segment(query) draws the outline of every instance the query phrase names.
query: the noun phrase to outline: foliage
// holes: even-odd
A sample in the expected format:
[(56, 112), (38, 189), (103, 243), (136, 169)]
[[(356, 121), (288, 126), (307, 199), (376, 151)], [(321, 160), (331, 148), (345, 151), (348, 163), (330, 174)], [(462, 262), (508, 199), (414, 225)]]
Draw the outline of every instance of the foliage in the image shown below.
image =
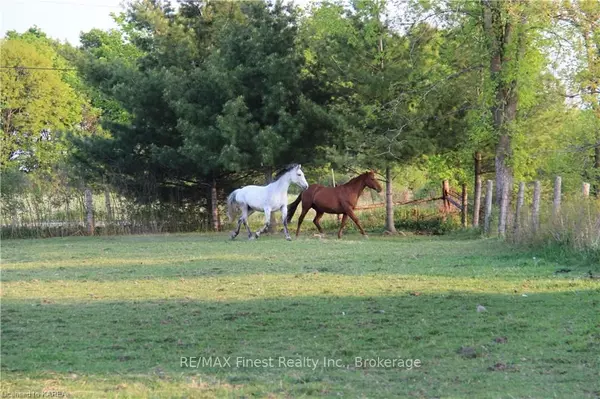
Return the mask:
[[(0, 43), (2, 54), (2, 66), (14, 67), (0, 70), (2, 112), (1, 119), (2, 154), (1, 158), (2, 168), (6, 167), (11, 163), (15, 163), (24, 170), (32, 171), (38, 168), (47, 168), (64, 156), (68, 145), (64, 138), (65, 131), (71, 131), (86, 135), (87, 130), (84, 122), (89, 113), (94, 113), (85, 99), (68, 82), (68, 76), (54, 68), (63, 68), (69, 66), (43, 36), (39, 38), (30, 32), (22, 35), (11, 34)], [(21, 65), (33, 69), (19, 68)]]
[[(185, 3), (177, 13), (166, 4), (132, 3), (126, 14), (119, 18), (122, 30), (136, 50), (131, 50), (123, 37), (114, 32), (109, 35), (92, 32), (84, 35), (85, 64), (82, 70), (104, 95), (114, 97), (132, 118), (128, 123), (113, 120), (106, 124), (113, 136), (79, 143), (77, 159), (89, 169), (119, 182), (118, 187), (141, 201), (155, 198), (166, 200), (164, 196), (149, 194), (158, 190), (170, 192), (172, 187), (187, 187), (190, 198), (197, 186), (205, 187), (217, 179), (221, 187), (227, 188), (235, 174), (251, 175), (260, 170), (272, 170), (293, 160), (300, 163), (314, 161), (317, 141), (326, 141), (327, 131), (335, 128), (334, 121), (320, 106), (304, 94), (300, 73), (302, 62), (296, 50), (296, 10), (278, 3), (271, 7), (259, 2), (237, 5), (221, 3)], [(147, 190), (136, 177), (146, 174), (151, 189)], [(115, 159), (114, 153), (124, 154)]]
[[(546, 187), (557, 174), (562, 176), (564, 192), (580, 192), (582, 182), (597, 182), (600, 169), (599, 122), (596, 71), (598, 64), (598, 4), (592, 1), (549, 3), (530, 1), (415, 1), (400, 5), (394, 1), (326, 1), (313, 4), (304, 14), (290, 4), (262, 2), (184, 1), (176, 8), (168, 1), (136, 0), (115, 18), (119, 28), (107, 31), (93, 29), (82, 34), (79, 49), (51, 39), (36, 27), (24, 33), (9, 32), (1, 45), (11, 49), (3, 55), (22, 54), (31, 62), (60, 70), (3, 70), (12, 86), (2, 94), (16, 103), (9, 106), (3, 97), (3, 127), (11, 110), (28, 107), (16, 120), (21, 127), (2, 128), (2, 167), (6, 183), (3, 197), (21, 211), (29, 199), (46, 200), (35, 193), (43, 188), (66, 198), (84, 187), (117, 192), (144, 209), (173, 207), (204, 212), (214, 183), (220, 200), (235, 186), (263, 182), (278, 167), (293, 161), (303, 163), (311, 181), (332, 184), (331, 169), (335, 169), (337, 184), (368, 167), (391, 168), (394, 183), (418, 193), (439, 188), (440, 180), (449, 179), (453, 187), (466, 183), (472, 193), (474, 151), (482, 152), (485, 180), (501, 165), (517, 181), (542, 180)], [(17, 82), (25, 83), (47, 94), (37, 102), (17, 91)], [(505, 99), (514, 108), (515, 118), (493, 119)], [(509, 147), (498, 151), (500, 136), (507, 138)], [(14, 178), (19, 168), (28, 172), (27, 178)], [(500, 54), (500, 71), (490, 66)], [(489, 16), (498, 24), (490, 28), (485, 21)], [(505, 43), (497, 39), (509, 32)]]
[[(355, 2), (349, 9), (340, 3), (326, 2), (314, 8), (304, 24), (303, 36), (307, 47), (305, 51), (306, 67), (305, 74), (313, 78), (324, 78), (329, 82), (324, 91), (331, 96), (330, 108), (344, 115), (346, 122), (345, 134), (337, 141), (337, 163), (342, 164), (348, 161), (348, 155), (363, 164), (379, 166), (400, 161), (407, 162), (419, 154), (433, 152), (438, 142), (438, 128), (448, 122), (435, 115), (445, 111), (433, 96), (429, 98), (424, 92), (447, 74), (449, 67), (441, 60), (439, 51), (442, 41), (442, 32), (426, 24), (417, 24), (405, 36), (390, 28), (389, 21), (384, 19), (387, 3), (383, 1)], [(453, 133), (442, 136), (449, 143), (457, 136)], [(427, 124), (427, 120), (437, 121), (438, 127)]]

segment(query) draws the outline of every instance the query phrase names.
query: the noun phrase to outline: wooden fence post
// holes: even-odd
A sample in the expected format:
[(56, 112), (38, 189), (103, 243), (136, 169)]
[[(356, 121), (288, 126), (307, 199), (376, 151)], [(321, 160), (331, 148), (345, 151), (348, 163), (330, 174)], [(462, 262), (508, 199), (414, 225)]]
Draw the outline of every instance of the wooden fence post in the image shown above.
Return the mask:
[(69, 198), (69, 192), (67, 189), (67, 193), (65, 197), (65, 209), (66, 215), (67, 227), (70, 227), (71, 223), (70, 201)]
[(584, 198), (588, 198), (590, 193), (590, 183), (583, 183), (582, 192)]
[(560, 212), (561, 198), (561, 178), (560, 176), (556, 176), (554, 186), (553, 212), (553, 217), (555, 220), (558, 216)]
[[(268, 233), (275, 233), (277, 230), (277, 219), (275, 216), (275, 212), (272, 212), (271, 214), (269, 226), (267, 230)], [(267, 167), (265, 171), (265, 180), (267, 185), (273, 182), (273, 168), (271, 167)]]
[(532, 207), (532, 229), (534, 234), (538, 232), (539, 226), (539, 214), (540, 208), (541, 186), (541, 181), (535, 181), (534, 186), (533, 200)]
[(443, 184), (443, 192), (444, 204), (444, 208), (445, 212), (449, 212), (451, 207), (450, 202), (448, 198), (450, 194), (450, 190), (449, 181), (444, 179)]
[(486, 195), (486, 201), (484, 221), (484, 230), (485, 234), (490, 234), (490, 227), (492, 208), (493, 180), (487, 180)]
[(519, 233), (522, 209), (524, 201), (525, 183), (520, 181), (518, 191), (517, 201), (514, 219), (514, 234), (516, 238)]
[(482, 189), (481, 172), (481, 166), (482, 156), (480, 151), (476, 152), (474, 157), (475, 163), (475, 178), (474, 201), (473, 214), (472, 227), (479, 227), (479, 218), (481, 203), (481, 193)]
[[(335, 189), (336, 186), (336, 182), (335, 177), (334, 170), (332, 167), (331, 171), (332, 179), (332, 184)], [(338, 225), (341, 221), (341, 216), (339, 213), (337, 216)]]
[(386, 168), (386, 172), (385, 203), (386, 212), (385, 225), (385, 229), (387, 233), (393, 234), (397, 233), (394, 223), (394, 212), (393, 189), (392, 183), (393, 184), (391, 171), (391, 167), (388, 165)]
[(461, 204), (462, 208), (461, 213), (461, 217), (462, 227), (465, 228), (467, 227), (467, 206), (468, 208), (467, 201), (467, 185), (463, 183), (462, 186), (462, 191)]
[(92, 190), (88, 187), (86, 187), (84, 193), (85, 197), (86, 219), (86, 226), (88, 235), (93, 236), (94, 234), (94, 218), (93, 203), (93, 199)]

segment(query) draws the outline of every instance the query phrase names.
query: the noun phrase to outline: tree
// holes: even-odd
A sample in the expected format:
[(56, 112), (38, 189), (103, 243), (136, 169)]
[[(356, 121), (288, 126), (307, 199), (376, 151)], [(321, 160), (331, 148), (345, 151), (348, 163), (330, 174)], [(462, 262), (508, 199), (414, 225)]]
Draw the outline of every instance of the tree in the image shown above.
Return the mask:
[(445, 65), (440, 61), (439, 49), (443, 39), (440, 31), (426, 24), (416, 24), (403, 33), (393, 30), (386, 15), (388, 3), (384, 1), (360, 1), (346, 7), (343, 3), (325, 2), (314, 10), (305, 25), (305, 35), (309, 44), (306, 54), (309, 75), (314, 76), (325, 76), (331, 97), (335, 100), (330, 103), (330, 108), (343, 113), (347, 122), (345, 137), (338, 137), (337, 146), (339, 152), (345, 153), (360, 164), (384, 168), (386, 172), (386, 230), (394, 233), (392, 186), (392, 168), (395, 164), (410, 162), (416, 156), (433, 151), (436, 147), (436, 137), (439, 133), (427, 128), (427, 121), (435, 120), (436, 98), (428, 96), (438, 78), (442, 78)]
[[(521, 167), (515, 163), (515, 138), (519, 135), (536, 135), (540, 130), (523, 132), (522, 125), (528, 118), (541, 111), (537, 102), (539, 93), (543, 92), (541, 81), (551, 82), (543, 72), (548, 63), (544, 50), (548, 48), (546, 34), (549, 30), (554, 5), (548, 2), (481, 0), (476, 2), (470, 1), (457, 1), (439, 2), (423, 8), (429, 11), (428, 16), (456, 32), (463, 43), (461, 50), (470, 64), (468, 70), (479, 75), (479, 82), (474, 81), (478, 92), (478, 101), (473, 103), (474, 107), (467, 115), (470, 145), (474, 151), (493, 152), (496, 180), (496, 197), (500, 210), (498, 233), (503, 236), (505, 229), (515, 169)], [(465, 159), (471, 158), (472, 152)]]
[[(195, 186), (209, 189), (213, 212), (216, 216), (215, 190), (219, 187), (228, 187), (235, 176), (271, 171), (292, 161), (303, 162), (313, 160), (316, 143), (325, 141), (332, 124), (330, 117), (321, 106), (303, 93), (301, 70), (303, 61), (296, 48), (297, 17), (295, 9), (279, 2), (273, 5), (257, 2), (232, 5), (225, 2), (185, 3), (177, 13), (167, 3), (140, 1), (132, 4), (126, 13), (120, 17), (121, 31), (138, 50), (130, 51), (119, 35), (91, 32), (83, 37), (84, 51), (87, 55), (83, 68), (89, 80), (108, 97), (117, 100), (131, 118), (126, 121), (105, 121), (113, 137), (99, 138), (81, 143), (79, 159), (100, 173), (119, 173), (129, 192), (140, 200), (158, 200), (148, 193), (146, 187), (187, 189), (186, 197), (192, 197)], [(147, 177), (143, 183), (139, 178), (140, 174)]]
[(497, 137), (495, 156), (496, 186), (497, 198), (500, 209), (498, 233), (504, 236), (506, 229), (506, 221), (513, 179), (513, 169), (510, 162), (513, 152), (512, 135), (517, 116), (517, 111), (519, 100), (518, 86), (520, 78), (518, 73), (520, 64), (524, 58), (528, 43), (528, 15), (525, 5), (512, 1), (503, 2), (481, 0), (483, 18), (482, 22), (484, 34), (489, 55), (489, 68), (491, 84), (491, 90), (493, 94), (492, 105), (492, 115), (493, 127)]
[(224, 71), (219, 77), (230, 97), (223, 106), (222, 114), (217, 121), (216, 128), (227, 140), (226, 149), (221, 158), (228, 167), (239, 170), (240, 168), (272, 170), (293, 160), (300, 163), (314, 160), (314, 148), (319, 144), (327, 144), (327, 132), (332, 126), (326, 112), (314, 101), (303, 93), (301, 70), (304, 62), (296, 48), (297, 30), (297, 20), (296, 9), (278, 2), (271, 6), (258, 2), (251, 2), (241, 6), (246, 19), (242, 22), (232, 22), (225, 26), (219, 35), (219, 52), (208, 60), (207, 69)]
[(595, 182), (594, 189), (596, 196), (600, 198), (600, 57), (600, 5), (597, 1), (590, 0), (564, 1), (558, 15), (558, 20), (566, 24), (565, 29), (569, 34), (574, 48), (579, 56), (576, 59), (576, 73), (573, 80), (573, 85), (576, 91), (571, 97), (579, 97), (583, 107), (591, 110), (595, 118), (590, 118), (588, 125), (592, 134), (589, 139), (581, 143), (580, 152), (584, 154), (592, 152), (593, 162), (593, 172), (589, 170), (586, 177)]
[(3, 168), (12, 162), (29, 171), (39, 168), (47, 168), (65, 153), (67, 145), (64, 134), (67, 130), (84, 134), (86, 129), (84, 122), (86, 114), (94, 112), (85, 99), (80, 95), (65, 81), (59, 68), (66, 66), (66, 62), (60, 58), (54, 49), (42, 40), (33, 40), (29, 37), (19, 37), (14, 33), (0, 43), (2, 55), (2, 65), (8, 67), (0, 70), (0, 79), (1, 83), (0, 100), (2, 105), (1, 118), (1, 141), (2, 153), (0, 161)]
[(265, 176), (266, 183), (270, 183), (274, 170), (292, 161), (302, 163), (313, 161), (316, 157), (315, 148), (318, 144), (327, 145), (328, 130), (333, 129), (335, 124), (322, 107), (304, 93), (301, 71), (303, 61), (296, 44), (297, 32), (297, 17), (295, 8), (278, 2), (273, 5), (259, 2), (251, 2), (240, 6), (241, 19), (238, 14), (229, 15), (226, 23), (214, 32), (214, 45), (220, 49), (208, 55), (199, 68), (183, 79), (180, 72), (172, 76), (174, 80), (180, 79), (180, 88), (184, 95), (173, 99), (184, 121), (182, 125), (186, 151), (196, 159), (204, 161), (209, 175), (225, 172), (241, 172), (251, 170), (262, 170)]

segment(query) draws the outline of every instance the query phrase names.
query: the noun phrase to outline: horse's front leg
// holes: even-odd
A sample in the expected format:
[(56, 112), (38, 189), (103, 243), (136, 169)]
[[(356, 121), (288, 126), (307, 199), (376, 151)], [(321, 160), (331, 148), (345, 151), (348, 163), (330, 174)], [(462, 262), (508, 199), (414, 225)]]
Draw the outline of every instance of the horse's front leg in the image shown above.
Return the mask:
[(368, 238), (367, 234), (366, 233), (360, 223), (358, 219), (352, 209), (348, 209), (347, 212), (348, 215), (354, 222), (359, 229), (362, 235), (366, 238)]
[(287, 215), (287, 204), (281, 207), (280, 210), (282, 217), (282, 221), (284, 228), (284, 232), (286, 240), (291, 241), (291, 238), (288, 230)]
[(271, 209), (269, 208), (265, 208), (264, 210), (265, 220), (265, 224), (260, 230), (255, 233), (256, 238), (259, 238), (261, 234), (263, 234), (269, 228), (270, 224)]

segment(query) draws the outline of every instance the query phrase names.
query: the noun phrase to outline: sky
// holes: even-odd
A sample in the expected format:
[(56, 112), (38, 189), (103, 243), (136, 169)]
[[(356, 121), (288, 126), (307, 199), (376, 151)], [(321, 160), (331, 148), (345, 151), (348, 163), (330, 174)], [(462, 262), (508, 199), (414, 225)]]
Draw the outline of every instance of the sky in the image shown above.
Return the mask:
[(50, 37), (68, 42), (75, 45), (79, 45), (79, 35), (81, 31), (88, 31), (93, 28), (108, 29), (117, 27), (110, 16), (111, 11), (117, 13), (122, 10), (120, 6), (121, 0), (1, 0), (0, 5), (0, 31), (3, 38), (8, 30), (15, 30), (20, 33), (36, 25)]
[[(122, 0), (0, 0), (0, 37), (4, 37), (7, 31), (14, 30), (21, 33), (35, 25), (51, 37), (62, 41), (66, 40), (73, 45), (79, 45), (79, 36), (80, 32), (98, 28), (104, 30), (117, 27), (110, 16), (112, 12), (117, 13), (123, 10), (121, 6)], [(295, 0), (295, 4), (303, 6), (312, 0)]]

